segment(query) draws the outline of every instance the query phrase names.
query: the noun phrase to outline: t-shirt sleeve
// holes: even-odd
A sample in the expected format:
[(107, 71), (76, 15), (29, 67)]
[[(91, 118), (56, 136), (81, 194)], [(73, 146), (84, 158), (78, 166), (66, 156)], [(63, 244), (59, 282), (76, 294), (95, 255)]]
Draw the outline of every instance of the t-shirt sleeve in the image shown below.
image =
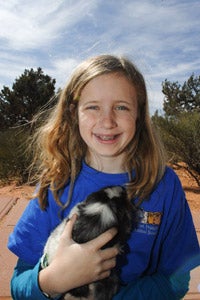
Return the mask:
[(13, 299), (17, 299), (15, 300), (22, 299), (30, 299), (36, 300), (34, 299), (43, 300), (47, 298), (42, 294), (42, 293), (38, 285), (38, 275), (40, 266), (40, 262), (37, 263), (34, 267), (25, 263), (21, 260), (18, 260), (17, 264), (14, 270), (13, 276), (11, 282), (11, 292)]
[(37, 199), (32, 199), (29, 203), (21, 217), (15, 227), (11, 235), (9, 236), (8, 245), (9, 250), (13, 252), (17, 256), (25, 262), (31, 265), (35, 265), (38, 261), (42, 254), (45, 243), (51, 231), (50, 214), (48, 211), (44, 211), (40, 209)]
[[(34, 266), (30, 265), (19, 259), (15, 268), (11, 282), (11, 290), (12, 298), (16, 300), (26, 299), (33, 300), (46, 300), (47, 298), (42, 292), (39, 286), (38, 279), (38, 274), (40, 270), (40, 261)], [(60, 296), (55, 298), (50, 298), (56, 300), (60, 298)]]

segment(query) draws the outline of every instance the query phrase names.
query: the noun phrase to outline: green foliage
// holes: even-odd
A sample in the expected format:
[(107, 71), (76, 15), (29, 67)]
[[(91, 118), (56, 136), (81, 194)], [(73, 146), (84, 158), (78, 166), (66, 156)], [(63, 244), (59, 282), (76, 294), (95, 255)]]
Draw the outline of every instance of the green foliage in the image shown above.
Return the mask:
[(19, 184), (22, 183), (27, 182), (28, 175), (28, 171), (27, 169), (31, 160), (26, 151), (27, 147), (27, 141), (34, 129), (30, 122), (35, 114), (40, 110), (40, 108), (48, 104), (48, 109), (53, 104), (53, 100), (49, 105), (49, 100), (54, 96), (55, 84), (56, 81), (49, 76), (44, 74), (40, 67), (36, 71), (32, 70), (25, 70), (23, 74), (17, 79), (15, 81), (11, 89), (4, 86), (0, 93), (0, 180), (6, 182), (13, 180), (17, 181)]
[(195, 77), (193, 74), (182, 86), (177, 82), (171, 82), (167, 80), (164, 81), (162, 85), (162, 91), (165, 95), (164, 104), (163, 108), (166, 116), (171, 117), (179, 115), (180, 113), (187, 112), (191, 112), (195, 110), (200, 111), (200, 76)]
[(157, 111), (152, 118), (153, 122), (159, 130), (169, 156), (171, 162), (173, 163), (184, 162), (187, 166), (189, 172), (195, 179), (200, 187), (200, 159), (199, 161), (200, 153), (200, 76), (195, 78), (193, 74), (183, 85), (182, 87), (178, 82), (172, 83), (166, 80), (163, 84), (163, 91), (165, 95), (164, 106), (163, 108), (165, 113), (163, 116), (159, 116)]
[(54, 96), (55, 86), (56, 81), (49, 76), (44, 74), (41, 68), (38, 68), (35, 72), (33, 69), (29, 70), (25, 70), (23, 74), (17, 79), (15, 81), (11, 89), (5, 86), (3, 88), (0, 93), (0, 122), (1, 130), (14, 126), (29, 123), (27, 122), (31, 121), (35, 113), (50, 100), (50, 98)]
[(29, 135), (29, 131), (24, 129), (19, 129), (14, 128), (8, 129), (0, 132), (0, 178), (1, 182), (7, 183), (10, 181), (14, 181), (19, 184), (27, 182), (28, 174), (28, 166), (30, 162), (30, 156), (26, 150), (27, 146), (27, 142)]

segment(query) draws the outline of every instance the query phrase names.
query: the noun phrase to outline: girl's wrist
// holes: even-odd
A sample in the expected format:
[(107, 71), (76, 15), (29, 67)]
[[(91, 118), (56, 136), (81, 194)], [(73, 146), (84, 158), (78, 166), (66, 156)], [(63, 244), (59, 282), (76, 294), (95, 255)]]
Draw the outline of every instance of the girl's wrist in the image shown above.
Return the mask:
[(47, 298), (51, 299), (56, 298), (62, 294), (57, 291), (57, 290), (54, 283), (56, 282), (52, 279), (51, 281), (51, 273), (49, 272), (49, 268), (41, 269), (38, 275), (38, 283), (41, 291), (43, 295)]

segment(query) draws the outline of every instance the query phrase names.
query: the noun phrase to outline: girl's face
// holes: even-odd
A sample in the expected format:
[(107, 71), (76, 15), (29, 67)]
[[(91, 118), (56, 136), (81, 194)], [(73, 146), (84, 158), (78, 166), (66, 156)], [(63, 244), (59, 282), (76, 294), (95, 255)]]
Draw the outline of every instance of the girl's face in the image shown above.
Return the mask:
[[(136, 91), (134, 87), (123, 74), (112, 73), (98, 76), (91, 80), (83, 89), (80, 96), (78, 107), (78, 116), (80, 135), (88, 147), (86, 159), (90, 164), (91, 166), (96, 167), (97, 161), (101, 163), (101, 165), (105, 166), (104, 171), (109, 163), (115, 162), (118, 166), (122, 165), (124, 157), (124, 150), (129, 143), (134, 138), (136, 128), (137, 110), (137, 100)], [(115, 165), (113, 165), (113, 170), (115, 169)]]

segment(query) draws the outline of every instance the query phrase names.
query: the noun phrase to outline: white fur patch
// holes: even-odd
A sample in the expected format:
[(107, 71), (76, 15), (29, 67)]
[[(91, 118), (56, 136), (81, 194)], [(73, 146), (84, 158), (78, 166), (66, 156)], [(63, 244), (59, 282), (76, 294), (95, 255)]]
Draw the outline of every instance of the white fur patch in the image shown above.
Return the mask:
[(86, 207), (86, 214), (89, 215), (101, 215), (101, 220), (103, 224), (106, 224), (111, 222), (115, 220), (115, 216), (114, 218), (112, 211), (108, 206), (109, 205), (98, 203), (94, 203), (89, 205)]
[(110, 188), (106, 188), (105, 191), (110, 199), (112, 199), (114, 197), (119, 197), (122, 191), (122, 188), (119, 186), (115, 186), (117, 187)]
[(60, 238), (60, 237), (62, 234), (66, 225), (66, 220), (65, 220), (61, 222), (51, 234), (49, 239), (48, 239), (46, 244), (44, 248), (44, 256), (47, 252), (48, 261), (49, 265), (51, 263), (54, 257), (59, 244)]

